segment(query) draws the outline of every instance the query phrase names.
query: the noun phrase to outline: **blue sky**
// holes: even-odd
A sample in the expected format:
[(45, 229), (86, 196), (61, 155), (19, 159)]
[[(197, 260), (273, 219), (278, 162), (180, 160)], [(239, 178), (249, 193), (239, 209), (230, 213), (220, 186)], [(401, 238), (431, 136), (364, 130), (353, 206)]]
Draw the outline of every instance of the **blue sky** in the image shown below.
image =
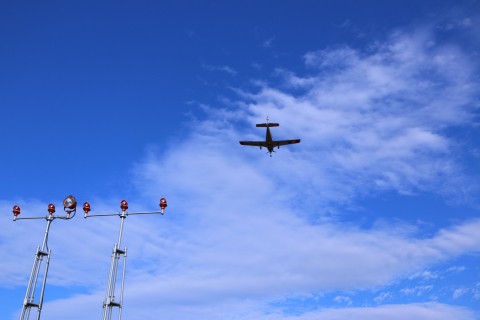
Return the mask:
[[(131, 211), (157, 210), (160, 196), (169, 200), (166, 216), (129, 217), (125, 223), (124, 243), (129, 249), (124, 311), (125, 319), (341, 319), (446, 319), (480, 319), (480, 234), (479, 203), (480, 153), (478, 117), (479, 98), (480, 1), (371, 1), (205, 1), (29, 2), (4, 1), (0, 6), (0, 187), (0, 250), (1, 319), (18, 319), (36, 246), (41, 242), (45, 224), (41, 221), (11, 221), (11, 205), (20, 204), (23, 217), (46, 214), (47, 203), (58, 204), (68, 193), (92, 204), (93, 212), (118, 212), (120, 199), (128, 199)], [(119, 218), (82, 219), (80, 215), (70, 221), (54, 221), (49, 237), (52, 258), (43, 313), (45, 319), (93, 319), (100, 316), (111, 251), (118, 232)], [(261, 149), (239, 146), (238, 140), (262, 139), (265, 133), (254, 125), (267, 117), (281, 126), (272, 130), (275, 139), (302, 138), (301, 144), (280, 148), (271, 158)]]

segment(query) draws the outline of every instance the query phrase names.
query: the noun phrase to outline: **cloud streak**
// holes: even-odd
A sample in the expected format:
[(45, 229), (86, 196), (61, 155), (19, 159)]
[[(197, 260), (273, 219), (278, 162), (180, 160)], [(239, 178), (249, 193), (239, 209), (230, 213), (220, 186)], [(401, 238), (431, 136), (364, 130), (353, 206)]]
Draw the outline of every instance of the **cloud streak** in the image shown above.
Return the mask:
[[(316, 165), (301, 183), (309, 183), (317, 190), (332, 189), (331, 199), (323, 200), (346, 201), (366, 190), (373, 191), (393, 190), (408, 194), (413, 192), (441, 190), (448, 193), (466, 183), (466, 176), (459, 177), (459, 169), (451, 155), (458, 151), (458, 143), (450, 138), (446, 131), (471, 122), (474, 110), (478, 107), (478, 90), (475, 76), (476, 64), (456, 46), (435, 44), (434, 36), (426, 29), (413, 34), (395, 33), (385, 44), (376, 44), (366, 53), (346, 47), (311, 52), (305, 55), (305, 61), (310, 70), (309, 75), (299, 76), (287, 71), (281, 71), (284, 88), (261, 84), (257, 93), (243, 93), (248, 102), (240, 105), (250, 124), (268, 115), (276, 121), (287, 124), (285, 136), (301, 133), (304, 142), (296, 156)], [(350, 192), (346, 191), (345, 185), (350, 185)], [(322, 181), (328, 181), (328, 187), (323, 185)], [(305, 168), (297, 160), (298, 167)]]
[[(386, 191), (410, 194), (420, 191), (449, 194), (469, 181), (453, 155), (460, 145), (446, 133), (454, 127), (471, 125), (473, 111), (477, 106), (478, 89), (474, 74), (476, 66), (462, 49), (449, 44), (437, 44), (430, 30), (423, 29), (411, 34), (396, 32), (383, 44), (376, 43), (364, 52), (347, 47), (333, 48), (307, 53), (304, 58), (307, 70), (303, 77), (282, 69), (277, 72), (281, 83), (276, 86), (260, 82), (256, 92), (238, 90), (239, 98), (225, 109), (211, 108), (207, 119), (197, 122), (187, 139), (162, 152), (152, 150), (134, 168), (134, 179), (139, 195), (134, 203), (157, 201), (159, 196), (166, 196), (171, 204), (162, 218), (128, 219), (125, 235), (129, 250), (125, 317), (144, 320), (154, 314), (170, 319), (407, 319), (475, 319), (469, 310), (439, 303), (388, 305), (361, 308), (323, 309), (321, 301), (315, 311), (293, 316), (284, 313), (269, 304), (278, 299), (338, 290), (367, 290), (389, 284), (431, 265), (463, 255), (478, 252), (480, 220), (474, 219), (438, 230), (432, 237), (421, 237), (416, 226), (385, 224), (364, 228), (336, 219), (348, 205), (354, 205), (359, 199)], [(56, 238), (83, 238), (83, 243), (55, 241), (59, 256), (66, 256), (73, 250), (77, 254), (52, 265), (52, 283), (62, 286), (80, 285), (86, 287), (89, 293), (66, 298), (71, 302), (67, 311), (61, 301), (51, 301), (44, 309), (49, 319), (64, 319), (66, 312), (84, 319), (98, 312), (90, 304), (94, 299), (101, 305), (103, 282), (99, 270), (106, 265), (114, 238), (106, 235), (116, 234), (116, 225), (103, 221), (83, 221), (85, 229), (78, 229), (78, 224), (59, 229)], [(258, 138), (251, 125), (267, 117), (284, 125), (276, 133), (280, 139), (301, 134), (302, 144), (283, 149), (273, 160), (260, 154), (258, 149), (241, 149), (237, 140)], [(5, 270), (25, 259), (23, 255), (12, 255), (0, 262)], [(24, 280), (25, 267), (0, 285), (17, 285)], [(14, 230), (0, 234), (2, 247), (11, 246)], [(31, 238), (17, 244), (23, 250), (33, 248)], [(86, 264), (94, 254), (106, 257), (102, 262)], [(107, 207), (102, 200), (100, 210)]]
[[(137, 169), (137, 184), (148, 196), (152, 190), (167, 189), (170, 194), (188, 197), (190, 205), (177, 208), (187, 216), (182, 219), (197, 221), (181, 237), (194, 246), (181, 260), (185, 269), (159, 279), (159, 294), (165, 290), (165, 299), (185, 298), (186, 291), (202, 301), (257, 298), (268, 300), (275, 296), (296, 295), (333, 290), (360, 290), (385, 285), (429, 265), (477, 251), (480, 240), (475, 231), (480, 223), (475, 219), (440, 231), (430, 238), (418, 237), (415, 228), (391, 226), (366, 229), (322, 219), (332, 207), (337, 211), (361, 197), (391, 190), (407, 195), (420, 191), (450, 194), (461, 185), (471, 184), (452, 154), (460, 146), (446, 131), (471, 123), (478, 95), (474, 73), (476, 66), (461, 49), (452, 45), (436, 44), (432, 33), (425, 28), (413, 34), (395, 33), (383, 44), (376, 44), (365, 53), (347, 47), (311, 52), (304, 57), (310, 74), (301, 77), (284, 70), (277, 71), (283, 83), (276, 87), (260, 82), (257, 93), (238, 91), (241, 99), (228, 109), (217, 111), (213, 107), (209, 118), (199, 123), (186, 142), (159, 156), (153, 153)], [(236, 126), (238, 119), (245, 119), (250, 126), (268, 115), (277, 122), (288, 124), (281, 131), (284, 137), (302, 135), (302, 145), (280, 150), (281, 154), (272, 161), (258, 154), (258, 150), (233, 148), (237, 140), (258, 138), (251, 130)], [(435, 317), (429, 307), (411, 306), (419, 318)], [(385, 310), (380, 308), (369, 313), (371, 318)], [(193, 206), (201, 215), (188, 213)]]

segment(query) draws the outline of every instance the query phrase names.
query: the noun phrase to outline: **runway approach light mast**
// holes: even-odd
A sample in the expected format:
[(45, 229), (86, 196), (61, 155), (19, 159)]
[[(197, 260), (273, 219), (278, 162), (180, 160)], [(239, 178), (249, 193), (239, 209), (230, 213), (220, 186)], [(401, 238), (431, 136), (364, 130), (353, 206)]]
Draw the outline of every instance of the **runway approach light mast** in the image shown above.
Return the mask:
[[(25, 320), (29, 319), (31, 308), (37, 308), (37, 314), (36, 319), (40, 320), (44, 296), (44, 295), (50, 260), (51, 251), (48, 246), (48, 236), (51, 223), (56, 219), (70, 220), (75, 216), (77, 203), (74, 196), (70, 195), (63, 200), (64, 211), (66, 212), (66, 216), (60, 216), (54, 215), (56, 209), (54, 204), (48, 204), (48, 215), (40, 217), (31, 217), (19, 218), (21, 209), (18, 205), (14, 205), (13, 208), (14, 221), (22, 220), (45, 219), (47, 224), (42, 245), (37, 247), (35, 258), (25, 296), (20, 317), (20, 320)], [(44, 269), (43, 277), (41, 280), (42, 284), (40, 292), (39, 300), (35, 303), (35, 295), (41, 267), (44, 257), (46, 263)]]
[[(128, 207), (128, 203), (126, 200), (122, 200), (120, 204), (121, 212), (113, 214), (98, 214), (90, 215), (91, 205), (87, 202), (83, 203), (84, 217), (85, 218), (107, 216), (118, 216), (121, 218), (120, 229), (117, 243), (114, 245), (112, 253), (109, 274), (103, 307), (103, 320), (109, 320), (112, 318), (113, 308), (118, 306), (118, 319), (120, 320), (122, 315), (124, 286), (127, 252), (127, 248), (121, 249), (121, 244), (124, 222), (125, 218), (130, 215), (157, 214), (163, 215), (166, 207), (167, 207), (167, 202), (165, 198), (161, 198), (159, 205), (162, 211), (148, 212), (127, 212)], [(117, 281), (118, 266), (121, 256), (123, 256), (122, 274), (120, 284), (120, 293), (118, 299), (115, 296)]]

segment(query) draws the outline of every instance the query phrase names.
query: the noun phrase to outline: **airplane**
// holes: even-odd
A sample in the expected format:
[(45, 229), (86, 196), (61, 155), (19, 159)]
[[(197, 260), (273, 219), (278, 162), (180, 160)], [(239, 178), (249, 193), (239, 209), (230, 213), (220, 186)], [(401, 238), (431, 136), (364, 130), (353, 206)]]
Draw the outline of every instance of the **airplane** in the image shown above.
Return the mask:
[(261, 149), (265, 146), (270, 154), (270, 158), (272, 156), (272, 152), (275, 152), (274, 147), (280, 148), (280, 146), (292, 144), (300, 143), (301, 139), (285, 140), (273, 140), (270, 130), (270, 127), (277, 127), (280, 125), (277, 123), (269, 123), (267, 118), (267, 123), (256, 124), (256, 127), (266, 127), (266, 137), (265, 141), (240, 141), (241, 145), (253, 146), (257, 146)]

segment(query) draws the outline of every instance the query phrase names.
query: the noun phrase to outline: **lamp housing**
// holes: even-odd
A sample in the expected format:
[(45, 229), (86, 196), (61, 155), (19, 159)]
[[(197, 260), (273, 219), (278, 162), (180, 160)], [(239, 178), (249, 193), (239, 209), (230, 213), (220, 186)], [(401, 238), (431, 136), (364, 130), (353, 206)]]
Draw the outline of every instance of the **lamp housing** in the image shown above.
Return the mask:
[(63, 200), (64, 211), (68, 213), (75, 212), (76, 210), (77, 202), (75, 197), (71, 195), (70, 195)]
[(13, 211), (14, 217), (14, 222), (17, 218), (17, 217), (20, 213), (21, 209), (18, 205), (14, 205), (13, 208), (12, 213)]
[(166, 198), (161, 198), (160, 201), (159, 205), (161, 209), (161, 214), (164, 214), (164, 211), (167, 206), (167, 202)]
[(89, 215), (87, 214), (91, 211), (91, 207), (89, 203), (89, 202), (84, 202), (83, 206), (83, 210), (86, 216), (87, 215)]
[(122, 200), (120, 204), (121, 204), (120, 207), (122, 211), (126, 211), (128, 208), (128, 202), (126, 200)]

